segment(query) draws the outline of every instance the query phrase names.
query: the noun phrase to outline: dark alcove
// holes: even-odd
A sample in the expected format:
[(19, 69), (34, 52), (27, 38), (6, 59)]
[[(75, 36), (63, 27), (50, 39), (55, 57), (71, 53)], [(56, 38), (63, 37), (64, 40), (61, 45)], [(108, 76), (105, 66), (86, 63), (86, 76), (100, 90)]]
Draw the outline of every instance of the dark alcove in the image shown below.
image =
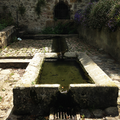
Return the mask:
[(60, 2), (55, 6), (54, 11), (54, 18), (61, 19), (70, 19), (70, 14), (69, 7), (62, 1)]

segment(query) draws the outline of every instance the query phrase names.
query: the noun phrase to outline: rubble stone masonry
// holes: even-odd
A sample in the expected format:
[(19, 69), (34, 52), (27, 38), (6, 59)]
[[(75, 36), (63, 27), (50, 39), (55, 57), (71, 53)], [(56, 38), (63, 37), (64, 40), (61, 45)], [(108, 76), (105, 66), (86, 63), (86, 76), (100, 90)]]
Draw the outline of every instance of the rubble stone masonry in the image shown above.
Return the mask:
[[(73, 20), (75, 12), (79, 9), (83, 9), (87, 3), (89, 3), (90, 0), (45, 0), (45, 6), (42, 6), (41, 9), (41, 13), (39, 17), (35, 11), (35, 8), (38, 2), (38, 0), (4, 0), (0, 0), (0, 12), (4, 12), (6, 7), (6, 10), (6, 11), (11, 13), (12, 16), (15, 22), (17, 22), (18, 20), (19, 26), (24, 26), (24, 29), (30, 32), (38, 32), (38, 33), (47, 26), (48, 28), (49, 26), (51, 27), (55, 25), (56, 23), (55, 19), (54, 18), (54, 12), (55, 6), (61, 2), (61, 1), (65, 3), (64, 4), (68, 6), (70, 17), (68, 20)], [(21, 5), (25, 8), (25, 12), (22, 16), (18, 10), (18, 14), (17, 15), (17, 11), (20, 5)], [(62, 19), (63, 22), (66, 19)], [(3, 7), (4, 5), (5, 7)]]

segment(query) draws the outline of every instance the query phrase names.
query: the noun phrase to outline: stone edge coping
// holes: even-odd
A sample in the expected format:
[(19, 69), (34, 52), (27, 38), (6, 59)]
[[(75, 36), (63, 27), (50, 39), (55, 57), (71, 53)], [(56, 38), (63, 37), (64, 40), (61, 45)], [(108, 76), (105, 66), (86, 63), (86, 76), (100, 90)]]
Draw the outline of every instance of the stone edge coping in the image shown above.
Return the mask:
[(17, 86), (13, 86), (16, 87), (28, 87), (32, 86), (32, 83), (33, 85), (36, 79), (37, 79), (42, 66), (42, 64), (45, 58), (49, 58), (47, 57), (53, 58), (57, 58), (57, 53), (36, 53), (34, 57), (32, 58), (25, 71), (25, 73), (24, 73), (22, 78), (21, 79), (20, 81), (19, 79)]
[(0, 57), (0, 61), (2, 59), (32, 59), (34, 57), (32, 56), (10, 56), (8, 57)]
[(30, 59), (0, 59), (0, 64), (5, 63), (28, 63), (32, 60)]
[(117, 86), (107, 74), (93, 61), (89, 56), (84, 53), (80, 52), (77, 53), (78, 57), (78, 58), (81, 63), (88, 74), (90, 76), (97, 86), (102, 86), (113, 87), (117, 87)]
[(76, 36), (80, 36), (77, 34), (37, 34), (35, 35), (24, 35), (26, 36), (30, 36), (39, 37), (37, 36), (42, 37), (57, 37), (58, 36), (62, 37), (65, 36), (63, 37)]
[[(107, 74), (102, 71), (96, 63), (94, 63), (92, 59), (84, 53), (82, 52), (67, 52), (65, 55), (65, 57), (71, 57), (68, 55), (72, 54), (73, 56), (77, 55), (76, 56), (83, 66), (85, 70), (88, 74), (93, 80), (96, 83), (94, 84), (70, 84), (70, 87), (95, 87), (99, 86), (103, 87), (107, 86), (105, 87), (117, 87), (117, 86), (107, 75)], [(50, 85), (46, 84), (44, 85), (40, 85), (36, 84), (34, 85), (35, 80), (37, 79), (42, 66), (42, 64), (45, 58), (55, 58), (57, 57), (57, 53), (36, 53), (35, 55), (27, 67), (23, 76), (19, 82), (18, 81), (18, 86), (14, 86), (14, 88), (17, 87), (55, 87), (55, 85)], [(59, 84), (57, 84), (58, 86), (56, 87), (59, 87)]]
[(13, 33), (15, 28), (15, 26), (9, 26), (0, 31), (0, 37), (4, 37), (2, 36), (7, 35), (7, 32), (11, 31), (11, 33)]

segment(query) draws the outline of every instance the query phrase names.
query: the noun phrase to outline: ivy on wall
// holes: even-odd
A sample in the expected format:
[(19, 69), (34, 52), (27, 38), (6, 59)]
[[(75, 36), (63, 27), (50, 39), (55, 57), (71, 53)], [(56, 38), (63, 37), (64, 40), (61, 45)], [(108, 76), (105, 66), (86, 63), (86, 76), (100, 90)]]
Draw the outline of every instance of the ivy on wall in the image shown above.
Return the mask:
[(35, 8), (35, 11), (39, 17), (41, 13), (41, 7), (46, 5), (44, 4), (46, 3), (45, 0), (38, 0), (38, 1)]

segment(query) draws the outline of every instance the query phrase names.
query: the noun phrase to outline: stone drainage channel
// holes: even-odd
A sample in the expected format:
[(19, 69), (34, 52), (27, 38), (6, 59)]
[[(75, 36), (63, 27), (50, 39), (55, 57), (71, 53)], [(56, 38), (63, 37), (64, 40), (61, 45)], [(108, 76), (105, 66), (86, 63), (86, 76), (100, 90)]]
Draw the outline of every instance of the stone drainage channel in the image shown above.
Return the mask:
[(79, 109), (86, 108), (99, 108), (104, 109), (111, 106), (117, 106), (118, 88), (106, 74), (91, 60), (89, 56), (88, 56), (84, 53), (78, 52), (80, 53), (74, 52), (67, 52), (64, 54), (65, 58), (74, 58), (78, 59), (81, 64), (83, 68), (95, 83), (96, 84), (70, 84), (69, 86), (69, 90), (66, 94), (68, 95), (68, 93), (73, 100), (75, 104), (79, 107), (73, 110), (77, 110), (72, 114), (68, 112), (70, 111), (67, 108), (67, 112), (66, 114), (63, 107), (56, 112), (53, 107), (52, 109), (51, 103), (54, 103), (54, 100), (57, 99), (56, 95), (61, 94), (59, 91), (60, 85), (58, 84), (36, 84), (35, 82), (37, 79), (43, 63), (45, 58), (58, 58), (57, 53), (37, 53), (32, 59), (28, 65), (23, 76), (18, 85), (14, 87), (13, 92), (14, 101), (13, 102), (14, 104), (13, 113), (18, 115), (27, 114), (38, 114), (42, 116), (50, 114), (49, 119), (63, 118), (61, 119), (67, 118), (80, 119), (80, 112), (78, 115)]

